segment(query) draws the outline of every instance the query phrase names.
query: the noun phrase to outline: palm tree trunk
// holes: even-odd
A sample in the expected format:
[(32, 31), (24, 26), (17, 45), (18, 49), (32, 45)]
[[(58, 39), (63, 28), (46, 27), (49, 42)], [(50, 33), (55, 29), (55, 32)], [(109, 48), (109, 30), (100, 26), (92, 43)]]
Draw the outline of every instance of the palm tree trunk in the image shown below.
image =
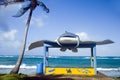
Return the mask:
[(20, 65), (21, 65), (24, 54), (27, 40), (27, 36), (29, 28), (30, 22), (32, 15), (33, 10), (31, 8), (30, 11), (26, 25), (24, 35), (22, 47), (21, 52), (18, 58), (18, 60), (15, 66), (10, 73), (11, 74), (17, 74), (19, 71)]

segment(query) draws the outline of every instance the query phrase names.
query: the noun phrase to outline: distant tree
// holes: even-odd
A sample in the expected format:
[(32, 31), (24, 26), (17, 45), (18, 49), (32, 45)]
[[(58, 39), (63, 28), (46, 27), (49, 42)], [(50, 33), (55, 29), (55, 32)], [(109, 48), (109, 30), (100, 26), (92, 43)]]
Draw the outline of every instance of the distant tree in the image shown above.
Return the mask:
[(0, 0), (0, 6), (4, 5), (5, 6), (12, 4), (21, 3), (22, 1), (23, 4), (19, 11), (18, 11), (16, 15), (13, 16), (15, 17), (19, 17), (23, 15), (29, 8), (30, 10), (30, 11), (26, 25), (24, 33), (24, 36), (22, 46), (21, 52), (19, 56), (15, 66), (11, 71), (10, 73), (13, 74), (17, 74), (19, 71), (20, 65), (21, 65), (25, 50), (26, 45), (27, 37), (28, 32), (31, 19), (33, 10), (38, 6), (44, 7), (42, 8), (48, 13), (49, 13), (49, 9), (46, 7), (44, 3), (37, 0)]

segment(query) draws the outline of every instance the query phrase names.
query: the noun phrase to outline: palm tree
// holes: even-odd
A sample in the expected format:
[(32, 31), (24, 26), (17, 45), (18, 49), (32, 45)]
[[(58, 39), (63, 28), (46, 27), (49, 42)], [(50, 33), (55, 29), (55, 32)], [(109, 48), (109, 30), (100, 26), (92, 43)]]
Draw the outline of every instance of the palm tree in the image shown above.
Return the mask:
[(27, 37), (28, 32), (31, 19), (33, 10), (37, 7), (35, 6), (39, 6), (38, 5), (44, 8), (44, 9), (48, 14), (49, 10), (45, 5), (44, 3), (37, 0), (1, 0), (0, 3), (0, 5), (5, 5), (6, 6), (10, 4), (13, 4), (21, 2), (25, 3), (19, 11), (14, 17), (19, 17), (23, 15), (29, 8), (30, 10), (30, 11), (26, 25), (25, 29), (24, 34), (23, 42), (21, 52), (19, 56), (15, 66), (11, 71), (10, 73), (13, 74), (15, 74), (19, 72), (20, 65), (21, 65), (25, 50), (26, 45)]

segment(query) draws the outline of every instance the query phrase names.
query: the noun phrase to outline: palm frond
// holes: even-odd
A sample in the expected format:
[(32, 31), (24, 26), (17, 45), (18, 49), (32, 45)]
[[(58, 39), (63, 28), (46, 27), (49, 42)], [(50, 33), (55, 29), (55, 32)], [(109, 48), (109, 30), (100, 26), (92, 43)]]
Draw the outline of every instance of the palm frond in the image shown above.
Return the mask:
[(14, 3), (24, 2), (26, 0), (0, 0), (0, 5), (5, 5), (6, 6), (10, 4), (16, 4)]
[(37, 1), (39, 2), (37, 2), (39, 6), (43, 7), (44, 10), (48, 13), (49, 13), (49, 10), (43, 2)]
[(28, 10), (29, 8), (30, 10), (31, 5), (31, 1), (26, 1), (24, 2), (23, 2), (21, 7), (18, 11), (13, 17), (19, 17), (23, 15), (24, 15), (24, 12), (25, 14)]

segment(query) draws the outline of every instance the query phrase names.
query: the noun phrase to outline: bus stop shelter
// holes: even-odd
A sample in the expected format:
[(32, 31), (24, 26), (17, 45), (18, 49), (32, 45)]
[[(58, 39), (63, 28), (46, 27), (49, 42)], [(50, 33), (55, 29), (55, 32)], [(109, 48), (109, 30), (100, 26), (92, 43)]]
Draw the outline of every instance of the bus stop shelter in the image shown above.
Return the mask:
[(91, 59), (91, 64), (89, 68), (84, 67), (80, 68), (81, 67), (76, 68), (72, 67), (49, 67), (48, 64), (49, 63), (48, 59), (49, 49), (52, 48), (62, 48), (60, 47), (70, 48), (75, 47), (76, 44), (69, 44), (62, 46), (58, 45), (55, 41), (41, 40), (43, 41), (39, 41), (35, 43), (30, 45), (29, 50), (36, 47), (43, 47), (44, 56), (43, 65), (43, 74), (61, 74), (68, 75), (66, 74), (81, 75), (86, 75), (90, 76), (97, 75), (97, 71), (96, 66), (97, 68), (96, 59), (96, 43), (91, 42), (93, 43), (88, 42), (90, 43), (81, 43), (76, 47), (79, 48), (90, 48), (91, 52), (90, 61)]

